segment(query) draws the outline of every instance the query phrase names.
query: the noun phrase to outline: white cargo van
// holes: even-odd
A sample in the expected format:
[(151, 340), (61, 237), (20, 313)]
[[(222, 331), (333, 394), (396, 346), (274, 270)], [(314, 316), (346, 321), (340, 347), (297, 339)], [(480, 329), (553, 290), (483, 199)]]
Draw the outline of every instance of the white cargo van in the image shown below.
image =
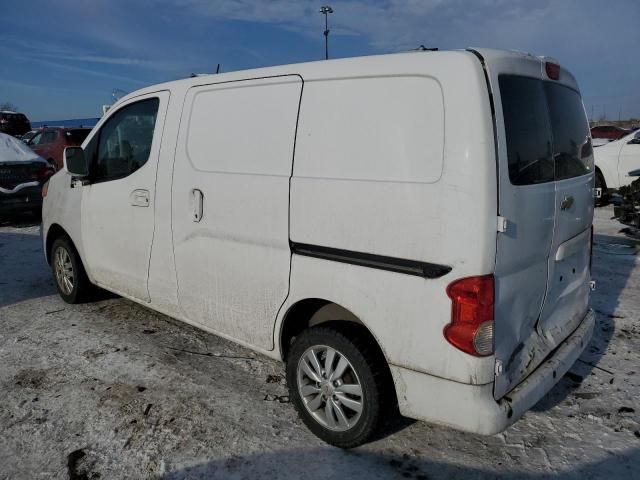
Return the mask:
[(44, 192), (43, 242), (61, 297), (70, 304), (84, 300), (93, 284), (285, 362), (291, 399), (305, 424), (323, 440), (343, 448), (362, 444), (397, 404), (402, 415), (488, 435), (505, 429), (535, 403), (561, 378), (588, 344), (595, 320), (589, 308), (591, 235), (593, 208), (593, 160), (588, 125), (574, 76), (551, 60), (520, 53), (485, 50), (410, 53), (300, 64), (192, 78), (146, 88), (125, 97), (110, 109), (80, 148), (66, 149), (66, 169), (53, 176)]

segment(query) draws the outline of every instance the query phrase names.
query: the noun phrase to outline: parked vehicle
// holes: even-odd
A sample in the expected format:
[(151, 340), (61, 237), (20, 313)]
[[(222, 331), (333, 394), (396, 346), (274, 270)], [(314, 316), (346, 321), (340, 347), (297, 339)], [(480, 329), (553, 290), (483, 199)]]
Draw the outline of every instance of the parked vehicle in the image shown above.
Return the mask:
[(618, 219), (622, 224), (632, 228), (629, 233), (637, 237), (640, 236), (640, 168), (627, 173), (633, 180), (629, 185), (620, 187), (620, 196), (614, 207), (614, 217)]
[(75, 128), (53, 127), (44, 127), (32, 137), (28, 144), (33, 150), (47, 160), (58, 169), (63, 168), (63, 155), (64, 149), (68, 146), (80, 146), (91, 130), (91, 128)]
[(10, 111), (0, 111), (0, 133), (15, 136), (20, 136), (32, 129), (27, 117), (22, 113)]
[(71, 303), (83, 300), (93, 284), (285, 362), (291, 399), (305, 424), (324, 441), (345, 448), (364, 443), (396, 403), (402, 415), (488, 435), (504, 430), (534, 404), (564, 375), (588, 344), (595, 322), (589, 307), (593, 164), (588, 125), (575, 77), (550, 59), (494, 50), (420, 52), (290, 65), (186, 79), (146, 88), (122, 98), (104, 116), (80, 148), (65, 149), (65, 169), (51, 178), (44, 203), (43, 236), (45, 252), (62, 298)]
[(620, 139), (599, 147), (594, 150), (596, 174), (595, 185), (599, 196), (607, 196), (611, 191), (615, 191), (624, 186), (630, 185), (636, 178), (628, 174), (633, 170), (640, 169), (640, 132), (633, 132)]
[(630, 133), (630, 130), (618, 126), (612, 125), (598, 125), (600, 126), (595, 126), (590, 129), (591, 134), (592, 138), (597, 139), (601, 139), (616, 140), (621, 138)]
[(41, 189), (43, 185), (55, 171), (48, 163), (25, 145), (20, 140), (0, 132), (0, 218), (6, 218), (12, 215), (27, 212), (31, 212), (35, 214), (40, 214), (42, 202)]
[(611, 141), (612, 140), (601, 138), (592, 138), (592, 147), (598, 147), (609, 144)]

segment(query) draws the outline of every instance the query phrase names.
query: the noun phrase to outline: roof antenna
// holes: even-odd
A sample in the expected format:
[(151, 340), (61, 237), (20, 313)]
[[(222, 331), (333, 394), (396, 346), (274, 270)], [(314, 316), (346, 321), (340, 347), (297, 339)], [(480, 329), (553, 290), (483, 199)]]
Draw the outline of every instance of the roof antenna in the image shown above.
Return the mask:
[(220, 71), (220, 63), (218, 63), (217, 65), (216, 72), (214, 73), (218, 74)]
[(440, 50), (436, 47), (425, 47), (424, 45), (420, 45), (419, 47), (414, 50), (421, 51), (437, 51)]

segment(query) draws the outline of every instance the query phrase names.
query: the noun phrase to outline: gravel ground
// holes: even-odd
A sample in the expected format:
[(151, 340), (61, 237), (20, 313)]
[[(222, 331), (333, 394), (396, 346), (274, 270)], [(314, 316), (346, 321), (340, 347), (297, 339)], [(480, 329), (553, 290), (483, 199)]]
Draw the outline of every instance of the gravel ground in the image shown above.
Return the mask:
[(110, 297), (85, 305), (67, 306), (57, 295), (42, 254), (37, 225), (0, 225), (0, 479), (65, 478), (77, 479), (150, 478), (278, 479), (411, 478), (415, 479), (496, 478), (531, 479), (552, 478), (640, 478), (640, 458), (640, 289), (640, 269), (633, 249), (619, 246), (629, 242), (619, 231), (621, 226), (610, 219), (611, 209), (596, 210), (596, 241), (593, 270), (598, 286), (591, 303), (597, 314), (597, 327), (593, 341), (576, 365), (538, 405), (504, 433), (486, 438), (409, 420), (392, 420), (380, 439), (350, 452), (326, 446), (307, 431), (289, 404), (281, 364), (120, 298)]

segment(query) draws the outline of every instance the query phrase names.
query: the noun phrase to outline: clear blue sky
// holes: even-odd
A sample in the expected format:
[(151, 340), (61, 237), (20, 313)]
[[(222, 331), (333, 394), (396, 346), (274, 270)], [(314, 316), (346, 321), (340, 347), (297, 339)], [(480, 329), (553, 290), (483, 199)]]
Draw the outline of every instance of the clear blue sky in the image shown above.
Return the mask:
[[(218, 62), (224, 71), (320, 59), (323, 55), (323, 17), (318, 11), (322, 1), (287, 0), (0, 0), (0, 100), (14, 103), (34, 121), (100, 116), (100, 105), (112, 102), (111, 93), (115, 87), (129, 92), (146, 85), (188, 76), (192, 72), (212, 72)], [(422, 44), (447, 49), (477, 46), (512, 49), (553, 56), (574, 73), (579, 81), (588, 113), (597, 118), (606, 113), (609, 118), (640, 116), (640, 0), (474, 0), (425, 0), (327, 1), (336, 11), (330, 18), (330, 53), (333, 58), (402, 51)]]

